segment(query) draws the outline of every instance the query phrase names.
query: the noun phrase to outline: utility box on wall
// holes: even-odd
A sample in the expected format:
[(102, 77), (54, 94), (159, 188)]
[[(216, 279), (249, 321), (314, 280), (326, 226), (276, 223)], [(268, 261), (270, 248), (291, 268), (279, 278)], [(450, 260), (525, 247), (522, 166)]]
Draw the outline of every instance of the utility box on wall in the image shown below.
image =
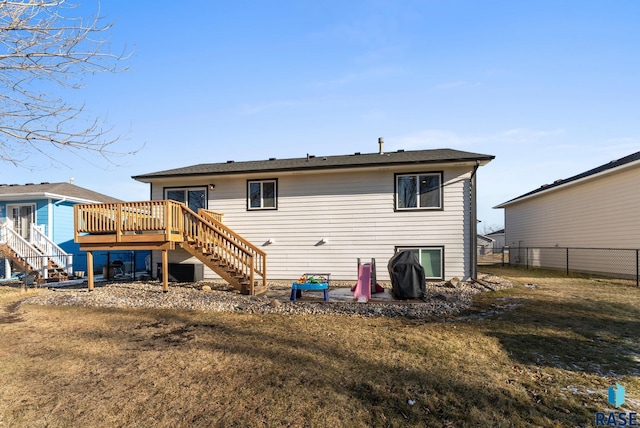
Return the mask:
[[(169, 281), (174, 282), (194, 282), (201, 281), (204, 277), (204, 265), (200, 264), (191, 264), (169, 263), (168, 266)], [(158, 264), (157, 269), (157, 278), (161, 281), (163, 280), (162, 273), (162, 264)]]

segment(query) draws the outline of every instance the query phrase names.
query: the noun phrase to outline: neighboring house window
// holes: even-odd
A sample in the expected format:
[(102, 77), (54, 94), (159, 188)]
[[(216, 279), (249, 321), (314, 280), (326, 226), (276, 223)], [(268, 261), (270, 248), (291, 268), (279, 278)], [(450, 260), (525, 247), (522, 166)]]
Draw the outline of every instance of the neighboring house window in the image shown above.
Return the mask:
[(401, 210), (430, 209), (442, 209), (442, 192), (441, 187), (442, 177), (442, 173), (420, 173), (418, 174), (395, 174), (396, 182), (396, 209)]
[(36, 222), (35, 212), (36, 213), (36, 204), (12, 205), (7, 205), (7, 217), (13, 221), (13, 228), (19, 235), (28, 240), (30, 240), (31, 224)]
[(196, 188), (171, 188), (165, 189), (165, 199), (168, 199), (184, 203), (193, 211), (197, 212), (199, 208), (207, 209), (206, 198), (206, 188), (202, 187)]
[(397, 247), (395, 251), (409, 251), (415, 254), (425, 271), (425, 277), (427, 280), (440, 279), (440, 280), (444, 279), (444, 247)]
[(250, 180), (246, 183), (248, 187), (247, 192), (247, 205), (249, 210), (254, 210), (277, 209), (277, 180), (273, 179), (267, 180)]

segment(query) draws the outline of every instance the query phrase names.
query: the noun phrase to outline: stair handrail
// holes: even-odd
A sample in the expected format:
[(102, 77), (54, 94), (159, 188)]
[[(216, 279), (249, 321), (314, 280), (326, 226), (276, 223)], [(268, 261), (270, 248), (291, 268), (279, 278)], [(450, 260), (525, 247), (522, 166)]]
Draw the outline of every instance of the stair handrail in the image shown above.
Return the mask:
[[(203, 209), (199, 209), (198, 214), (210, 223), (218, 232), (222, 234), (228, 239), (251, 254), (254, 258), (254, 262), (256, 266), (256, 271), (266, 279), (266, 258), (267, 254), (262, 250), (246, 239), (232, 230), (222, 222), (222, 216), (215, 212)], [(266, 281), (264, 285), (266, 286)]]
[(44, 233), (43, 228), (32, 223), (31, 226), (30, 243), (45, 255), (58, 267), (63, 269), (69, 276), (73, 273), (72, 269), (73, 263), (73, 256), (65, 251), (60, 247)]
[(4, 243), (16, 254), (16, 256), (24, 260), (25, 262), (32, 270), (40, 272), (43, 278), (47, 279), (48, 273), (46, 267), (46, 256), (33, 246), (9, 225), (5, 223), (3, 228), (5, 239)]
[(210, 223), (211, 223), (213, 227), (232, 241), (254, 255), (260, 257), (266, 257), (266, 253), (249, 241), (225, 225), (217, 216), (215, 212), (203, 209), (199, 209), (198, 214)]
[(229, 266), (233, 267), (236, 271), (243, 274), (249, 281), (250, 294), (254, 295), (254, 279), (257, 274), (262, 278), (263, 287), (266, 287), (266, 254), (261, 250), (220, 222), (211, 216), (207, 214), (206, 210), (200, 210), (196, 213), (181, 203), (184, 216), (184, 229), (185, 239), (193, 242), (205, 249), (212, 255), (223, 261)]

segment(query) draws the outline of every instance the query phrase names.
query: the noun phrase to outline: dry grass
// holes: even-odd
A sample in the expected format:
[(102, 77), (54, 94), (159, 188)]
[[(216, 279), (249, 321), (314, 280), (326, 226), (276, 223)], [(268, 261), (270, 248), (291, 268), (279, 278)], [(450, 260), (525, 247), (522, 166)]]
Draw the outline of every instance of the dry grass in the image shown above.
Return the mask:
[(640, 387), (637, 350), (640, 333), (640, 290), (622, 282), (576, 278), (558, 278), (543, 272), (497, 269), (496, 273), (513, 278), (519, 284), (536, 283), (535, 290), (519, 285), (515, 289), (479, 295), (474, 311), (457, 318), (433, 322), (419, 322), (402, 319), (317, 316), (257, 315), (156, 310), (23, 306), (16, 308), (14, 303), (26, 297), (20, 290), (0, 286), (0, 335), (2, 342), (0, 349), (0, 426), (368, 426), (593, 426), (594, 412), (606, 409), (606, 389), (614, 380), (626, 386), (629, 410), (637, 410)]

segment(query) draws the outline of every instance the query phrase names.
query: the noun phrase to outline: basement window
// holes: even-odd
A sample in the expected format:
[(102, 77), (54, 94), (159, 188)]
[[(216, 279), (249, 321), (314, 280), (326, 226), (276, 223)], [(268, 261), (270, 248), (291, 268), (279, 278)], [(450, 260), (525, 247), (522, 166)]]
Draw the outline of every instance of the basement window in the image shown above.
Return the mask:
[(425, 279), (430, 280), (444, 280), (444, 247), (396, 247), (396, 251), (409, 251), (415, 254), (419, 261), (425, 272)]
[(247, 210), (273, 210), (277, 209), (277, 180), (273, 179), (267, 179), (263, 180), (247, 180)]

